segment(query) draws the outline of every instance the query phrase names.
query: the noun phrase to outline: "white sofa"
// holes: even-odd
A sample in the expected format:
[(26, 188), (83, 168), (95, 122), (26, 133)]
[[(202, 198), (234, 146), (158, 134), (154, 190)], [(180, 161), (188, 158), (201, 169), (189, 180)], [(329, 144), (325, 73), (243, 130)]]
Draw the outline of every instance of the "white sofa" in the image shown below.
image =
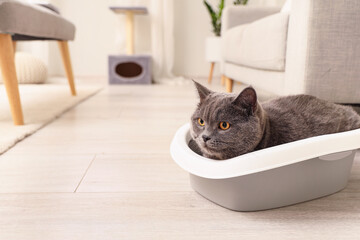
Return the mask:
[(234, 80), (271, 92), (277, 95), (308, 94), (337, 103), (360, 104), (360, 2), (355, 0), (341, 1), (311, 0), (293, 1), (289, 11), (280, 11), (280, 8), (273, 8), (242, 6), (229, 7), (224, 10), (222, 22), (222, 65), (221, 70), (226, 79), (227, 90), (232, 92), (232, 85)]

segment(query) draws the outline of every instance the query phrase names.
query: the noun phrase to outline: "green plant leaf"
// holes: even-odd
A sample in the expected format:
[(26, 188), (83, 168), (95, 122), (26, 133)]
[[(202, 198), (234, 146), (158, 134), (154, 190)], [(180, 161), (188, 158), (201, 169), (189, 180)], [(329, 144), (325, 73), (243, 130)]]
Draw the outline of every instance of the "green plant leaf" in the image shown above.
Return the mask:
[(221, 20), (221, 17), (225, 4), (224, 0), (221, 0), (218, 7), (218, 19)]
[(204, 3), (208, 10), (211, 17), (212, 18), (216, 18), (216, 14), (211, 5), (205, 0), (204, 1)]
[(216, 12), (213, 8), (207, 1), (208, 0), (203, 0), (204, 4), (206, 7), (208, 11), (211, 18), (211, 23), (213, 27), (213, 31), (216, 36), (220, 36), (221, 32), (221, 18), (222, 14), (225, 4), (225, 0), (220, 0), (219, 2), (218, 9)]
[(216, 13), (213, 9), (211, 5), (205, 0), (203, 1), (210, 15), (211, 19), (211, 23), (213, 27), (213, 31), (216, 35), (217, 33), (215, 32), (219, 31), (216, 29), (218, 28), (217, 26), (218, 18)]
[(247, 5), (248, 1), (249, 0), (236, 0), (232, 3), (235, 5)]

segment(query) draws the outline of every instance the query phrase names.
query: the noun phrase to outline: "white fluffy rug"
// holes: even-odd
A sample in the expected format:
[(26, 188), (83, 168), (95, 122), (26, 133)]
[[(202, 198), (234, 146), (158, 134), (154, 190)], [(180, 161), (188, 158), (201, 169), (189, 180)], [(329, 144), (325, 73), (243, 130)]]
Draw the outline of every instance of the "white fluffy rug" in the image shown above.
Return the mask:
[(25, 125), (23, 126), (14, 126), (12, 120), (7, 97), (4, 85), (0, 84), (0, 155), (18, 142), (35, 132), (46, 124), (63, 114), (67, 110), (76, 105), (82, 101), (98, 92), (102, 88), (98, 86), (77, 86), (78, 95), (75, 97), (71, 97), (69, 88), (67, 84), (60, 84), (45, 84), (37, 85), (33, 84), (25, 85), (19, 85), (20, 93), (23, 110)]

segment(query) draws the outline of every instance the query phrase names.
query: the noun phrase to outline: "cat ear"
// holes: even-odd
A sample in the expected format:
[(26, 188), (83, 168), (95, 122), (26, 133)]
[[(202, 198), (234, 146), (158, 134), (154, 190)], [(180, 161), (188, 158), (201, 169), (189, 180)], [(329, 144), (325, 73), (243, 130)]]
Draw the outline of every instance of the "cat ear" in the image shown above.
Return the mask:
[(193, 80), (192, 80), (194, 83), (199, 95), (200, 99), (200, 101), (202, 101), (211, 93), (213, 92), (197, 82)]
[(233, 103), (246, 109), (249, 115), (255, 112), (257, 107), (257, 95), (255, 89), (250, 86), (250, 87), (245, 88), (233, 102)]

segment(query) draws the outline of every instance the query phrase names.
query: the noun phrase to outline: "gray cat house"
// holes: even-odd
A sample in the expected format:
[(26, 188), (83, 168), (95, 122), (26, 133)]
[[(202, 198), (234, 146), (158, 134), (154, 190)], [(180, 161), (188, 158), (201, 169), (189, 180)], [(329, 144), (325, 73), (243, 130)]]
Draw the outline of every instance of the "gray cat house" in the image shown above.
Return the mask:
[(125, 55), (111, 55), (108, 57), (109, 71), (108, 73), (109, 77), (109, 84), (151, 84), (151, 57), (147, 55), (137, 55), (133, 56)]
[(172, 141), (170, 149), (173, 160), (190, 175), (190, 182), (193, 189), (207, 199), (223, 207), (237, 211), (256, 211), (282, 207), (318, 198), (335, 193), (346, 187), (356, 151), (360, 146), (360, 129), (344, 132), (313, 137), (256, 151), (223, 161), (209, 159), (201, 156), (192, 151), (188, 145), (191, 138), (189, 131), (190, 125), (186, 124), (177, 131)]
[(134, 54), (134, 15), (143, 15), (148, 13), (147, 8), (143, 7), (133, 7), (111, 6), (110, 10), (117, 14), (124, 14), (126, 22), (126, 54), (114, 55), (108, 56), (108, 67), (109, 84), (151, 84), (152, 77), (151, 76), (151, 55), (140, 55)]

